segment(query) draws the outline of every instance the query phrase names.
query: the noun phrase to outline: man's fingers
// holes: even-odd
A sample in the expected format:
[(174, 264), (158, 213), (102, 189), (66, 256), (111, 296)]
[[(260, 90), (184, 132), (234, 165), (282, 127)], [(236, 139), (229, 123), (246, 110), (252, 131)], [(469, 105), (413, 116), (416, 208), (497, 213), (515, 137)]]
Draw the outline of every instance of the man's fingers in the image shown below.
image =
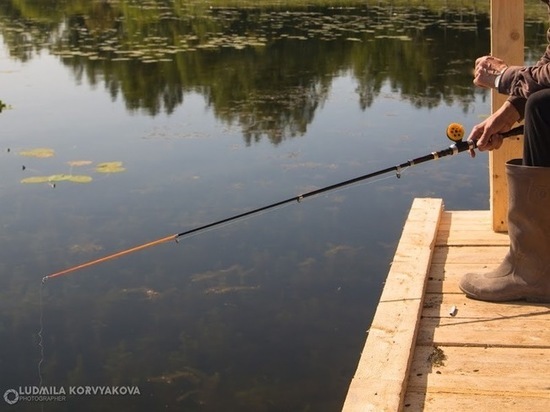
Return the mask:
[(492, 139), (492, 144), (494, 150), (498, 149), (502, 146), (503, 142), (503, 140), (502, 136), (497, 134), (498, 135), (494, 135)]
[(490, 139), (491, 138), (484, 133), (480, 136), (480, 137), (476, 142), (477, 148), (481, 151), (487, 150)]
[(501, 147), (503, 143), (503, 138), (499, 134), (495, 134), (490, 136), (483, 135), (477, 142), (477, 148), (481, 151), (491, 151), (497, 149)]

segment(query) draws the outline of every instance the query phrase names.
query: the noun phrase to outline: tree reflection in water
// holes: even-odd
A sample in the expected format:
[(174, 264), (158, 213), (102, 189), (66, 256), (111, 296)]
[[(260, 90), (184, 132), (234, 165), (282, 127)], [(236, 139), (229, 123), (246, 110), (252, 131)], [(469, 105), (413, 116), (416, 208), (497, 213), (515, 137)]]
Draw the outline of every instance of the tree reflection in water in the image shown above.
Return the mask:
[[(368, 267), (376, 256), (366, 256), (365, 250), (335, 240), (315, 256), (306, 241), (310, 235), (295, 224), (290, 235), (275, 216), (265, 221), (284, 242), (289, 254), (281, 255), (252, 241), (232, 244), (233, 250), (249, 256), (248, 262), (228, 263), (219, 257), (227, 247), (227, 233), (185, 245), (185, 266), (190, 275), (182, 277), (181, 261), (154, 260), (139, 256), (114, 275), (108, 266), (80, 278), (46, 285), (44, 299), (46, 305), (44, 378), (47, 385), (140, 385), (140, 398), (75, 398), (64, 404), (45, 405), (45, 410), (228, 410), (251, 411), (340, 410), (376, 303), (380, 283), (358, 272), (357, 265)], [(7, 0), (0, 3), (0, 32), (11, 59), (29, 63), (41, 53), (52, 53), (73, 73), (75, 82), (104, 87), (114, 101), (120, 99), (131, 114), (154, 117), (173, 114), (193, 93), (203, 96), (211, 113), (222, 123), (238, 128), (247, 146), (266, 141), (277, 147), (287, 139), (304, 136), (329, 98), (334, 79), (347, 73), (357, 83), (356, 106), (366, 112), (388, 87), (400, 99), (419, 109), (453, 104), (467, 113), (477, 97), (471, 84), (471, 66), (475, 58), (486, 53), (489, 41), (487, 10), (479, 10), (478, 1), (428, 2), (370, 1), (318, 5), (224, 7), (224, 2), (180, 1)], [(105, 251), (103, 243), (89, 234), (65, 249), (58, 245), (71, 227), (93, 230), (93, 221), (73, 211), (76, 216), (61, 213), (44, 226), (52, 231), (32, 239), (34, 268), (17, 261), (14, 239), (26, 239), (34, 228), (2, 225), (0, 328), (2, 378), (0, 388), (34, 384), (36, 343), (32, 338), (39, 314), (37, 291), (30, 286), (29, 273), (48, 262), (65, 263), (67, 259)], [(533, 49), (543, 42), (544, 24), (532, 19), (525, 33)], [(18, 202), (14, 209), (23, 216), (31, 203), (60, 206), (46, 196)], [(259, 239), (252, 227), (238, 228), (248, 239)], [(104, 237), (114, 237), (119, 227), (108, 226)], [(204, 252), (196, 253), (201, 246), (209, 251), (206, 270)], [(318, 164), (304, 162), (294, 166), (313, 167)], [(123, 215), (125, 206), (113, 206)], [(137, 230), (149, 223), (139, 220)], [(37, 245), (49, 244), (46, 252)], [(217, 196), (212, 203), (225, 203)], [(139, 280), (131, 268), (142, 274)]]

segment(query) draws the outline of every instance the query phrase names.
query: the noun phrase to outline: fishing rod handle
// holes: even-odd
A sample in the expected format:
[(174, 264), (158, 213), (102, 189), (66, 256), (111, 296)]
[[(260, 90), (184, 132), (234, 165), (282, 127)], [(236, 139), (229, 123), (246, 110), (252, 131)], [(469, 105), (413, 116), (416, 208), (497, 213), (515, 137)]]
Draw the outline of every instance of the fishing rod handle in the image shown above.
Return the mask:
[[(497, 133), (503, 138), (506, 138), (524, 134), (524, 126), (520, 125), (506, 132), (501, 133)], [(468, 145), (469, 147), (467, 149), (473, 149), (477, 148), (477, 142), (468, 140)], [(466, 149), (462, 149), (464, 150), (459, 150), (461, 151), (466, 150)]]
[(506, 132), (499, 134), (504, 138), (520, 135), (524, 134), (524, 126), (522, 125), (520, 125)]

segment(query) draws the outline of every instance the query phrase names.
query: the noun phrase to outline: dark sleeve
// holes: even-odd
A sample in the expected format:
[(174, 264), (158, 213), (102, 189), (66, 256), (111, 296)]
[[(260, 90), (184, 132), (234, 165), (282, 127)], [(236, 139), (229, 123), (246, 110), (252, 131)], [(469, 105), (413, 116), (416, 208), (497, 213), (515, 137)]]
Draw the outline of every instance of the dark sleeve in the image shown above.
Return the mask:
[(547, 33), (547, 38), (549, 43), (543, 56), (532, 66), (509, 66), (502, 75), (498, 87), (498, 92), (509, 95), (508, 101), (513, 105), (520, 114), (523, 119), (526, 100), (530, 94), (542, 89), (550, 88), (550, 29)]
[(499, 93), (507, 94), (511, 96), (526, 98), (531, 94), (542, 89), (550, 88), (550, 46), (548, 46), (545, 53), (537, 63), (533, 66), (509, 66), (504, 72), (501, 77), (498, 89)]
[(521, 121), (524, 117), (525, 111), (525, 107), (527, 99), (521, 97), (511, 96), (506, 100), (509, 102), (513, 105), (520, 115), (520, 117), (519, 121)]

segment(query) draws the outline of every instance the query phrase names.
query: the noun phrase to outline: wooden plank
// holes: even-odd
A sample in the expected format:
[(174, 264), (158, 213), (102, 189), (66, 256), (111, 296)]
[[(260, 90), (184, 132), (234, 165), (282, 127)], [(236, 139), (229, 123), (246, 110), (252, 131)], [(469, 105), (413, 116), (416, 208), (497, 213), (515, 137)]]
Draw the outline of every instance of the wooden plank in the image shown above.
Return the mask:
[(445, 247), (439, 246), (434, 249), (426, 291), (432, 293), (462, 293), (457, 286), (464, 273), (477, 272), (484, 273), (495, 269), (503, 260), (509, 249), (508, 245), (500, 246), (466, 247)]
[(439, 230), (436, 240), (436, 245), (461, 246), (465, 245), (470, 246), (506, 245), (509, 245), (509, 236), (505, 233), (500, 233), (492, 231), (459, 231)]
[[(527, 322), (531, 319), (540, 315), (550, 315), (550, 305), (546, 304), (536, 304), (518, 301), (499, 304), (500, 303), (490, 303), (467, 298), (463, 293), (455, 294), (446, 294), (430, 293), (425, 296), (422, 314), (423, 318), (450, 318), (470, 320), (473, 319), (483, 319), (489, 321), (497, 320), (503, 318), (522, 318)], [(450, 316), (450, 310), (453, 306), (457, 308), (455, 316)], [(550, 328), (550, 318), (547, 322)], [(548, 344), (550, 348), (550, 342)]]
[(487, 210), (468, 210), (466, 211), (445, 211), (442, 216), (439, 227), (440, 229), (453, 230), (469, 230), (482, 231), (491, 230), (491, 213)]
[(519, 355), (517, 348), (445, 347), (440, 347), (445, 357), (441, 365), (434, 365), (430, 358), (434, 348), (430, 346), (417, 346), (410, 371), (408, 391), (404, 401), (404, 410), (442, 411), (483, 410), (491, 410), (500, 405), (507, 411), (547, 411), (550, 405), (550, 349), (523, 349)]
[(479, 211), (447, 211), (443, 213), (439, 228), (436, 243), (438, 245), (458, 246), (463, 245), (477, 246), (482, 245), (505, 245), (509, 244), (509, 238), (507, 233), (495, 233), (492, 229), (491, 215), (489, 211)]
[[(491, 0), (491, 55), (502, 59), (510, 65), (522, 65), (524, 61), (524, 2), (505, 0)], [(490, 206), (492, 213), (492, 222), (494, 231), (502, 232), (507, 231), (507, 213), (508, 205), (505, 166), (506, 161), (512, 158), (522, 157), (522, 142), (517, 139), (507, 139), (499, 150), (490, 152), (489, 158), (490, 188)], [(492, 95), (492, 111), (494, 112), (501, 107), (507, 97), (493, 90)]]
[(531, 313), (527, 313), (514, 316), (500, 316), (498, 305), (494, 304), (494, 312), (491, 316), (483, 317), (468, 317), (463, 307), (459, 311), (462, 316), (443, 318), (434, 318), (426, 317), (421, 320), (417, 341), (417, 345), (475, 346), (514, 347), (518, 348), (531, 347), (549, 347), (550, 337), (550, 329), (548, 319), (550, 309), (541, 313), (539, 309), (533, 309)]
[(407, 393), (404, 403), (405, 406), (403, 411), (446, 412), (473, 411), (478, 412), (493, 412), (497, 411), (514, 412), (546, 412), (550, 409), (548, 399), (535, 397), (519, 397), (512, 395), (504, 395), (500, 394), (496, 396), (492, 394), (486, 395), (479, 394), (433, 393), (424, 394), (416, 392)]
[(433, 254), (432, 261), (435, 264), (457, 264), (478, 263), (482, 268), (484, 264), (501, 263), (509, 249), (509, 246), (501, 246), (468, 247), (436, 247)]
[(368, 411), (399, 411), (405, 394), (407, 378), (423, 303), (424, 291), (436, 234), (443, 206), (442, 199), (415, 199), (412, 206), (407, 220), (384, 288), (355, 374), (350, 385), (343, 408), (345, 412)]
[(441, 365), (434, 365), (430, 357), (434, 351), (434, 346), (418, 346), (415, 351), (414, 361), (411, 366), (409, 383), (408, 387), (410, 391), (482, 394), (495, 394), (538, 397), (543, 397), (550, 400), (550, 349), (523, 349), (520, 357), (516, 348), (450, 347), (443, 347), (439, 348), (444, 357), (441, 361)]
[[(435, 263), (431, 265), (426, 293), (439, 293), (454, 294), (463, 293), (459, 290), (458, 283), (464, 274), (472, 272), (488, 272), (497, 268), (499, 263), (496, 262), (492, 263), (465, 263), (457, 264)], [(506, 251), (501, 251), (501, 254), (503, 258)]]

